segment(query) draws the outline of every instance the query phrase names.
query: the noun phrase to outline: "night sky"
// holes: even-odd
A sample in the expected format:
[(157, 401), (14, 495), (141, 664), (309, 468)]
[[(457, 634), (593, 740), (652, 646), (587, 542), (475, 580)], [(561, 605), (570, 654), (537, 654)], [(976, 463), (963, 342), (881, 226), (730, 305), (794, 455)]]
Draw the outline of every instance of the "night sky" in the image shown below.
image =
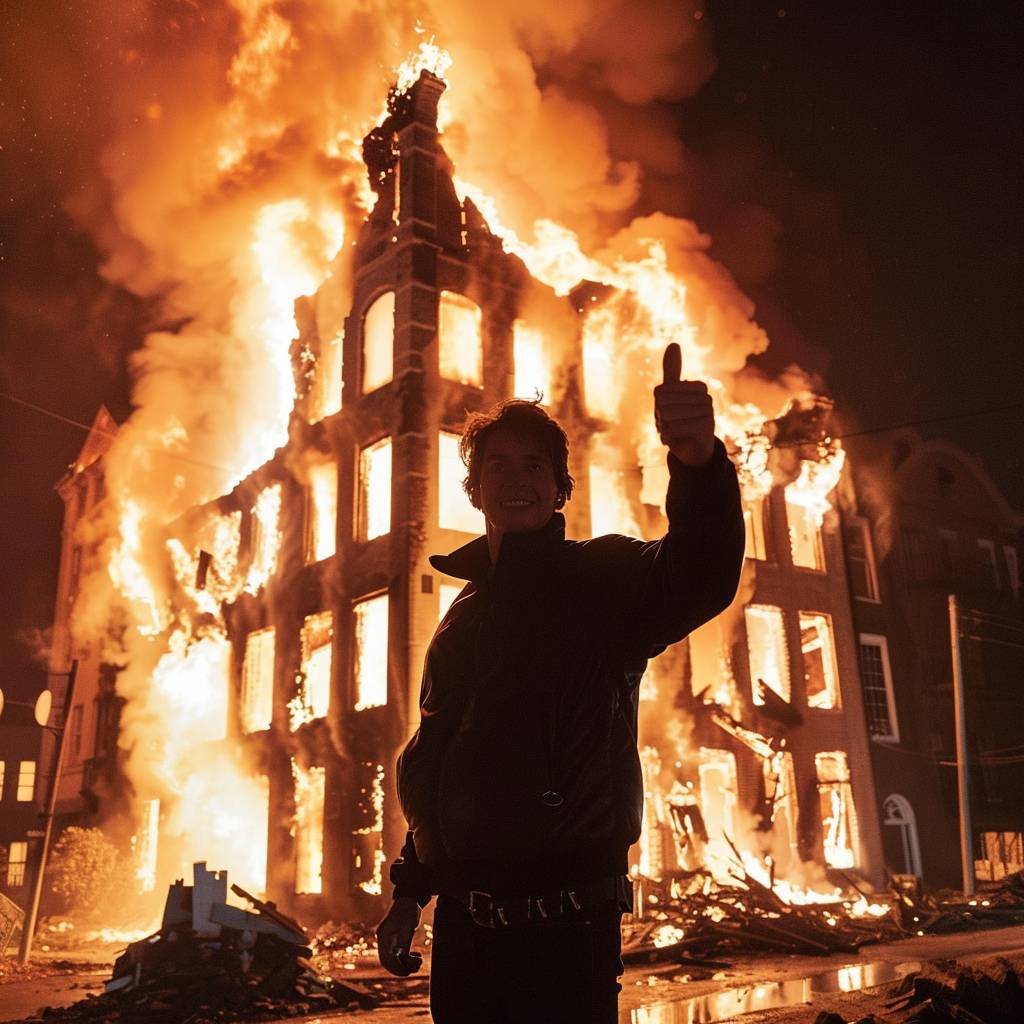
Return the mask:
[[(760, 361), (772, 372), (793, 361), (821, 375), (852, 430), (940, 419), (920, 429), (959, 443), (981, 459), (1016, 508), (1024, 508), (1024, 462), (1020, 452), (1024, 375), (1018, 344), (1022, 314), (1022, 111), (1019, 66), (1024, 5), (1007, 3), (728, 2), (709, 4), (719, 68), (697, 96), (677, 106), (679, 132), (693, 157), (687, 214), (715, 239), (712, 251), (754, 300), (773, 347)], [(99, 278), (97, 251), (64, 210), (67, 196), (93, 173), (105, 123), (89, 83), (110, 70), (94, 67), (68, 31), (60, 5), (36, 4), (5, 13), (0, 92), (0, 167), (4, 184), (0, 224), (0, 390), (87, 424), (104, 401), (119, 420), (129, 413), (127, 358), (152, 319), (145, 304)], [(2, 687), (25, 685), (29, 662), (18, 631), (45, 627), (51, 619), (57, 569), (61, 504), (52, 487), (81, 448), (85, 431), (0, 398), (4, 490), (0, 582)]]

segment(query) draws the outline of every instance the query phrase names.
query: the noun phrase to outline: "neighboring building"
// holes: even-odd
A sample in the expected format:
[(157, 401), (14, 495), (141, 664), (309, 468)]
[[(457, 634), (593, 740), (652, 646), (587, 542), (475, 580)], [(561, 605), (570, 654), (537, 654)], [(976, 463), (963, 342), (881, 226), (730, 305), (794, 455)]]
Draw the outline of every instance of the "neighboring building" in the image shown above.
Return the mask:
[(859, 644), (861, 673), (887, 866), (891, 872), (919, 874), (931, 885), (961, 885), (955, 758), (954, 710), (948, 596), (955, 593), (961, 612), (961, 642), (965, 681), (975, 859), (979, 879), (1024, 868), (1024, 747), (1020, 739), (1021, 680), (1024, 669), (1024, 618), (1019, 571), (1024, 515), (1013, 510), (978, 463), (955, 445), (938, 440), (924, 442), (909, 431), (880, 438), (849, 441), (854, 486), (844, 495), (843, 512), (849, 579)]

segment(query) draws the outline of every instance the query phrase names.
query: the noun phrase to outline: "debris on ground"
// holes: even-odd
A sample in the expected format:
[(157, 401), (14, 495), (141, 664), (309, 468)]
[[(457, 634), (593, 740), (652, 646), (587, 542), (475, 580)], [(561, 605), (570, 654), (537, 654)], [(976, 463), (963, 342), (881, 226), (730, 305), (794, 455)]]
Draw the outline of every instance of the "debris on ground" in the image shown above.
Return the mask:
[(161, 926), (154, 934), (130, 944), (117, 960), (104, 994), (63, 1007), (43, 1010), (33, 1021), (116, 1024), (220, 1024), (240, 1020), (269, 1020), (338, 1009), (371, 1009), (379, 1003), (376, 994), (356, 982), (340, 983), (314, 970), (308, 935), (298, 922), (280, 912), (272, 902), (264, 902), (235, 885), (231, 891), (251, 903), (251, 911), (227, 904), (227, 872), (208, 872), (205, 863), (196, 863), (192, 887), (180, 880), (170, 886)]
[(1024, 924), (1024, 872), (1011, 875), (971, 898), (952, 891), (926, 894), (913, 876), (895, 876), (890, 894), (881, 898), (864, 893), (851, 878), (847, 895), (829, 902), (791, 902), (784, 899), (769, 876), (768, 885), (740, 867), (730, 879), (714, 879), (703, 871), (675, 875), (661, 882), (644, 879), (645, 914), (628, 928), (622, 956), (625, 964), (695, 963), (708, 958), (759, 952), (826, 956), (833, 953), (854, 953), (867, 944), (894, 941), (911, 936)]

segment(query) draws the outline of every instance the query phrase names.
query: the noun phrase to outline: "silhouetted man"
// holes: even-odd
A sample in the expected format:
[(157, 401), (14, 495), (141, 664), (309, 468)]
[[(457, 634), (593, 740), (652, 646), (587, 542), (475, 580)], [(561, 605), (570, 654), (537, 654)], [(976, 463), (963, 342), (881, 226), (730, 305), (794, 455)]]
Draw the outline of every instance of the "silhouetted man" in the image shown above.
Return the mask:
[(395, 902), (377, 929), (381, 964), (402, 977), (420, 968), (420, 957), (410, 949), (422, 907), (436, 894), (430, 1002), (436, 1024), (616, 1022), (622, 913), (632, 906), (626, 853), (640, 835), (644, 790), (636, 745), (638, 688), (647, 660), (728, 606), (735, 592), (743, 557), (744, 531), (735, 471), (715, 433), (711, 398), (701, 382), (680, 381), (680, 348), (672, 344), (665, 353), (665, 381), (654, 390), (656, 423), (669, 452), (668, 534), (654, 543), (611, 534), (583, 542), (565, 540), (562, 508), (573, 492), (566, 435), (537, 403), (512, 400), (469, 418), (459, 449), (467, 466), (466, 493), (485, 516), (487, 535), (430, 562), (439, 571), (467, 582), (437, 630), (425, 658), (419, 727), (398, 762), (398, 791), (411, 830), (400, 858), (391, 866)]

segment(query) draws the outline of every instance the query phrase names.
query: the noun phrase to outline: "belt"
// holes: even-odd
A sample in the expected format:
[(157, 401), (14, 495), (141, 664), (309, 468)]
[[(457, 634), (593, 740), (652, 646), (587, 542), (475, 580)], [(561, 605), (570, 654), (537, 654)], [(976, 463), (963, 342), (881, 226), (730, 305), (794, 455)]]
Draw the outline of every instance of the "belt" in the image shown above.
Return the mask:
[(501, 928), (529, 924), (540, 924), (551, 921), (581, 918), (591, 911), (608, 904), (616, 904), (622, 912), (631, 912), (633, 904), (632, 880), (626, 874), (583, 883), (572, 888), (545, 891), (537, 894), (513, 896), (498, 896), (481, 890), (446, 887), (441, 894), (457, 901), (467, 909), (474, 923), (484, 928)]

